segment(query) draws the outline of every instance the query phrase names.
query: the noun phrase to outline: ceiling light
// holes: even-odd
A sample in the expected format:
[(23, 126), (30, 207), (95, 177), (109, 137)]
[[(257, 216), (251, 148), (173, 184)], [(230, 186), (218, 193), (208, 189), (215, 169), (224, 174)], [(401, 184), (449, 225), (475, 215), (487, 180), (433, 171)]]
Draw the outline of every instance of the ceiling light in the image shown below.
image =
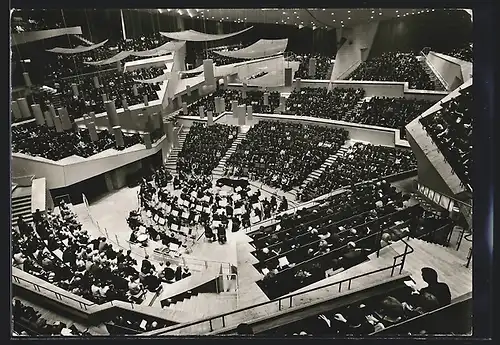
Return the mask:
[(381, 11), (379, 14), (380, 15), (382, 15)]
[(286, 12), (283, 12), (283, 14), (286, 14)]
[(335, 20), (334, 18), (333, 22), (337, 21)]
[(288, 20), (291, 18), (287, 17)]
[(276, 24), (279, 24), (277, 21)]
[(334, 12), (332, 12), (331, 15), (334, 15)]
[(295, 14), (296, 14), (296, 11), (292, 12)]
[(375, 11), (372, 11), (372, 13), (375, 13)]
[(375, 17), (371, 16), (371, 20), (372, 19)]
[(324, 12), (326, 9), (323, 9)]
[(398, 10), (396, 10), (396, 13), (398, 13)]
[(397, 16), (398, 17), (400, 17), (399, 13)]
[(208, 12), (211, 10), (207, 9), (207, 13)]
[(351, 13), (350, 9), (349, 11), (348, 9), (348, 13)]
[(350, 18), (352, 17), (348, 17), (348, 20), (352, 19)]

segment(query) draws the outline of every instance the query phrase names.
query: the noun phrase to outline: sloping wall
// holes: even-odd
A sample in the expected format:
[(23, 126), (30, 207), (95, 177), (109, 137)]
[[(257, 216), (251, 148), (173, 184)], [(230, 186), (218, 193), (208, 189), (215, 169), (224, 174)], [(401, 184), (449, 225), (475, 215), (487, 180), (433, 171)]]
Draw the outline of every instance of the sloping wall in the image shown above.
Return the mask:
[(345, 79), (349, 74), (359, 66), (359, 64), (367, 59), (371, 50), (372, 45), (379, 26), (379, 21), (367, 23), (351, 28), (345, 29), (338, 35), (347, 39), (337, 52), (333, 69), (331, 80)]

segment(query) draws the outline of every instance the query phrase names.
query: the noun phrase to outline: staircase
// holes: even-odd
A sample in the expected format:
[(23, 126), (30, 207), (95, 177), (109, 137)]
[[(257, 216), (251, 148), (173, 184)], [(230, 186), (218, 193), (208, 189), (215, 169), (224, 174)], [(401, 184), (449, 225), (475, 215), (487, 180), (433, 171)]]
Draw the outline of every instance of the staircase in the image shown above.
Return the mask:
[(446, 91), (446, 89), (444, 86), (435, 74), (427, 64), (425, 59), (419, 59), (420, 63), (425, 71), (429, 76), (433, 83), (435, 87), (435, 90), (440, 91)]
[(86, 44), (90, 45), (94, 45), (94, 43), (88, 40), (87, 39), (80, 35), (74, 34), (76, 35), (72, 35), (77, 38), (78, 38), (78, 39)]
[(201, 293), (170, 306), (170, 308), (174, 310), (192, 313), (193, 315), (197, 315), (197, 317), (202, 318), (224, 313), (234, 310), (237, 306), (237, 297), (236, 293)]
[(32, 222), (31, 201), (31, 194), (29, 195), (21, 196), (12, 198), (12, 226), (16, 225), (18, 217), (22, 215), (25, 222), (30, 223)]
[[(438, 280), (448, 284), (451, 292), (452, 299), (472, 291), (472, 268), (465, 268), (466, 258), (463, 252), (436, 244), (417, 239), (412, 238), (407, 242), (415, 251), (408, 255), (405, 263), (404, 270), (410, 272), (413, 279), (417, 284), (418, 289), (426, 286), (421, 277), (421, 269), (424, 267), (431, 267), (437, 271), (438, 275)], [(399, 254), (403, 253), (405, 245), (401, 240), (389, 246)]]
[(299, 192), (300, 191), (305, 189), (307, 185), (308, 185), (315, 180), (317, 180), (328, 168), (332, 166), (339, 157), (344, 157), (344, 156), (351, 145), (347, 142), (341, 146), (339, 150), (334, 154), (327, 158), (327, 160), (316, 170), (312, 172), (304, 181), (300, 187), (295, 187), (289, 192), (296, 197)]
[(243, 140), (245, 138), (250, 126), (241, 126), (240, 131), (231, 146), (228, 150), (225, 155), (219, 162), (219, 163), (212, 173), (215, 179), (219, 178), (223, 176), (225, 172), (225, 168), (227, 161), (230, 157), (236, 150), (237, 147)]
[(173, 147), (167, 160), (165, 164), (166, 167), (168, 171), (172, 174), (176, 174), (177, 172), (177, 163), (178, 155), (181, 151), (184, 143), (187, 137), (189, 130), (189, 128), (185, 129), (184, 127), (179, 134), (178, 143), (179, 141), (179, 146), (177, 147)]
[(363, 103), (368, 102), (370, 101), (372, 97), (370, 96), (371, 97), (366, 97), (358, 101), (358, 103), (351, 109), (347, 112), (345, 114), (341, 120), (345, 121), (349, 121), (347, 120), (352, 117), (350, 115), (358, 113), (363, 104)]

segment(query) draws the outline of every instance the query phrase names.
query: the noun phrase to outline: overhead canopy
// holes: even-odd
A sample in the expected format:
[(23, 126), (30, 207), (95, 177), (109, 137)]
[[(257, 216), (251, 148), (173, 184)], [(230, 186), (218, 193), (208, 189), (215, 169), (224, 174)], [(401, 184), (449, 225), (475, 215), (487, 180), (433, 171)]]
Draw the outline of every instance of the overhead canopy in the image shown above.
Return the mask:
[(182, 71), (179, 73), (184, 74), (191, 74), (203, 72), (204, 69), (203, 64), (201, 65), (196, 68), (189, 70)]
[(184, 46), (186, 42), (184, 41), (172, 41), (164, 44), (156, 48), (144, 51), (132, 52), (131, 55), (139, 57), (149, 57), (163, 55), (173, 52), (178, 50)]
[(177, 32), (160, 32), (160, 34), (171, 39), (182, 41), (196, 41), (200, 42), (207, 41), (213, 41), (220, 40), (235, 36), (247, 31), (254, 27), (252, 26), (245, 29), (234, 33), (224, 34), (218, 35), (220, 34), (209, 34), (196, 31), (192, 30), (188, 30)]
[(115, 55), (110, 58), (104, 60), (88, 62), (83, 62), (86, 64), (96, 66), (101, 66), (115, 63), (124, 59), (131, 55), (132, 51), (122, 51)]
[(269, 40), (265, 39), (261, 39), (250, 46), (234, 51), (215, 51), (217, 54), (228, 57), (242, 59), (254, 59), (266, 57), (281, 54), (286, 50), (288, 39)]
[(56, 53), (63, 54), (74, 54), (86, 52), (96, 49), (105, 45), (108, 41), (109, 40), (104, 40), (106, 41), (100, 42), (100, 43), (88, 46), (78, 46), (75, 48), (65, 48), (57, 47), (46, 51)]
[(155, 78), (151, 79), (133, 79), (134, 82), (148, 84), (162, 83), (164, 81), (169, 79), (170, 78), (170, 74), (171, 73), (167, 72)]

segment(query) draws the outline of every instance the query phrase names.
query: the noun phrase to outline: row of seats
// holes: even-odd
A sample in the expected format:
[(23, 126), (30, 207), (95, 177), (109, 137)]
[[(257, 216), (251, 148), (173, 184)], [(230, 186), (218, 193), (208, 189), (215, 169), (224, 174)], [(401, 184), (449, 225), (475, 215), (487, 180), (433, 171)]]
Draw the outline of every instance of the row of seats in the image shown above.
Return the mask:
[(12, 152), (27, 154), (28, 155), (41, 157), (56, 161), (74, 155), (86, 158), (108, 149), (112, 148), (120, 150), (130, 147), (143, 142), (139, 134), (123, 134), (125, 147), (117, 147), (114, 135), (107, 130), (98, 131), (98, 141), (92, 142), (88, 129), (73, 129), (62, 132), (58, 132), (53, 128), (37, 125), (33, 123), (28, 123), (12, 127)]
[(363, 99), (365, 91), (362, 89), (348, 89), (336, 88), (330, 91), (325, 88), (301, 88), (303, 89), (293, 91), (286, 101), (286, 106), (285, 113), (301, 116), (306, 116), (330, 119), (335, 120), (341, 120)]
[[(321, 280), (327, 275), (342, 269), (347, 269), (366, 260), (367, 256), (379, 248), (410, 234), (421, 234), (446, 226), (450, 221), (442, 216), (426, 212), (418, 205), (407, 207), (408, 196), (404, 196), (388, 183), (383, 181), (376, 183), (372, 183), (356, 186), (350, 191), (332, 197), (320, 207), (312, 210), (299, 212), (295, 216), (283, 218), (277, 226), (259, 231), (254, 237), (255, 255), (260, 261), (254, 266), (266, 276), (259, 284), (270, 298), (274, 298)], [(287, 280), (287, 286), (278, 282)], [(379, 231), (384, 231), (382, 237)], [(447, 227), (447, 232), (452, 228)]]
[(356, 183), (404, 172), (416, 169), (417, 163), (416, 159), (412, 151), (408, 150), (388, 147), (384, 146), (359, 143), (356, 143), (346, 151), (343, 156), (337, 155), (336, 159), (333, 165), (323, 172), (317, 179), (311, 180), (304, 188), (302, 192), (301, 198), (304, 202), (310, 200), (344, 186), (349, 186)]
[(373, 97), (368, 101), (364, 102), (353, 112), (347, 117), (340, 120), (356, 123), (399, 129), (401, 139), (406, 139), (406, 135), (405, 126), (433, 105), (435, 102), (431, 101), (399, 98)]
[(187, 174), (210, 175), (238, 135), (238, 127), (219, 124), (208, 126), (205, 124), (194, 122), (190, 129), (177, 160), (177, 172)]
[[(267, 335), (280, 336), (288, 335), (315, 336), (367, 336), (372, 333), (381, 331), (388, 327), (394, 326), (406, 321), (450, 304), (451, 300), (450, 290), (447, 284), (439, 281), (436, 271), (429, 267), (424, 267), (421, 271), (427, 286), (419, 290), (414, 287), (413, 281), (408, 281), (408, 286), (395, 287), (388, 292), (357, 300), (345, 306), (339, 307), (321, 314), (315, 315), (307, 318), (267, 332)], [(438, 324), (435, 330), (439, 329)]]
[(218, 89), (218, 90), (209, 95), (199, 99), (189, 105), (187, 114), (184, 114), (183, 109), (179, 113), (180, 116), (184, 115), (191, 116), (199, 116), (199, 107), (203, 106), (205, 112), (210, 111), (215, 112), (215, 97), (220, 97), (224, 99), (225, 105), (225, 111), (231, 111), (231, 101), (238, 101), (238, 105), (251, 105), (253, 113), (273, 113), (274, 109), (279, 106), (280, 98), (279, 92), (270, 92), (268, 98), (269, 102), (268, 105), (264, 105), (264, 92), (254, 90), (246, 92), (246, 98), (243, 98), (241, 91), (237, 90), (223, 89)]
[[(292, 52), (288, 52), (286, 60), (291, 61), (296, 61), (300, 62), (299, 69), (294, 73), (294, 78), (308, 79), (321, 80), (329, 80), (332, 71), (333, 63), (333, 57), (326, 56), (319, 54), (303, 54), (299, 55)], [(316, 58), (315, 71), (314, 75), (309, 75), (309, 62), (311, 58)]]
[(442, 108), (434, 113), (420, 119), (420, 121), (432, 139), (437, 145), (441, 152), (464, 184), (470, 185), (471, 181), (470, 170), (472, 163), (471, 150), (472, 152), (472, 118), (470, 111), (472, 104), (472, 95), (469, 88), (460, 91), (460, 95), (442, 104)]
[(276, 121), (261, 121), (253, 126), (228, 160), (227, 165), (229, 175), (248, 176), (255, 180), (259, 180), (268, 185), (288, 191), (301, 184), (312, 171), (320, 167), (323, 162), (331, 155), (337, 151), (347, 138), (348, 134), (346, 130), (319, 126), (310, 126), (301, 124)]
[(385, 53), (378, 57), (373, 58), (361, 63), (359, 67), (349, 75), (349, 80), (378, 81), (387, 81), (408, 82), (411, 89), (428, 90), (434, 90), (435, 86), (430, 77), (424, 69), (414, 53), (389, 52), (391, 53)]
[[(122, 99), (126, 99), (128, 107), (130, 106), (144, 103), (144, 96), (148, 96), (148, 102), (154, 101), (159, 99), (160, 84), (140, 83), (133, 82), (136, 80), (142, 80), (155, 78), (163, 74), (163, 68), (149, 68), (147, 69), (140, 69), (129, 72), (122, 73), (117, 71), (116, 69), (104, 71), (93, 75), (80, 76), (58, 80), (53, 85), (62, 106), (66, 106), (70, 114), (75, 118), (79, 118), (85, 113), (93, 112), (98, 113), (102, 113), (106, 111), (102, 95), (105, 94), (108, 100), (114, 100), (117, 109), (123, 107)], [(34, 101), (41, 105), (43, 111), (47, 110), (49, 104), (54, 103), (54, 97), (49, 93), (39, 93), (34, 95)], [(74, 93), (72, 84), (76, 84), (78, 89), (78, 97)], [(98, 78), (100, 87), (96, 88), (94, 81), (94, 77)], [(134, 84), (138, 93), (134, 93)]]
[(12, 305), (13, 331), (17, 333), (17, 335), (34, 337), (39, 336), (56, 336), (60, 335), (65, 336), (91, 336), (87, 331), (81, 332), (75, 326), (67, 327), (66, 324), (59, 321), (55, 322), (51, 322), (43, 317), (41, 312), (31, 306), (27, 305), (14, 297)]

